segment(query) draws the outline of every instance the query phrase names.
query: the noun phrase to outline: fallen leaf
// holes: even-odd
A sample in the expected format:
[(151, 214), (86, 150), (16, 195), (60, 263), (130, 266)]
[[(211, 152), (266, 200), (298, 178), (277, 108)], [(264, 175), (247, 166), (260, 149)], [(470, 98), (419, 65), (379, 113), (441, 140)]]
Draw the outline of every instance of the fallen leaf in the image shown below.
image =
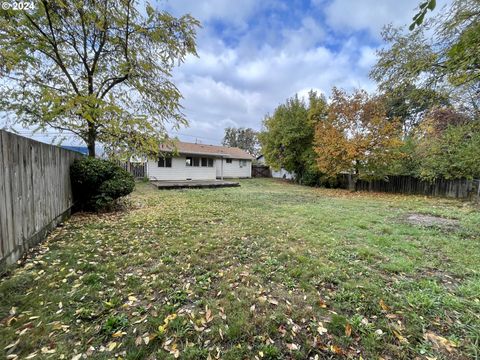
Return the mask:
[(114, 350), (118, 345), (118, 343), (116, 342), (110, 342), (107, 346), (108, 351), (110, 351), (110, 352)]
[(398, 331), (394, 330), (393, 329), (393, 333), (398, 340), (399, 340), (401, 344), (402, 343), (408, 344), (409, 343), (407, 339), (401, 335)]
[(299, 350), (299, 345), (292, 343), (287, 343), (286, 345), (289, 350), (294, 351)]
[(327, 333), (328, 330), (324, 327), (322, 322), (319, 322), (318, 325), (317, 330), (320, 335), (322, 335), (326, 333)]
[(207, 309), (206, 312), (205, 316), (205, 320), (208, 322), (211, 322), (213, 319), (212, 313), (210, 309)]
[(271, 298), (267, 301), (271, 304), (274, 305), (278, 305), (279, 303), (276, 299), (272, 298)]
[(42, 353), (45, 354), (52, 354), (56, 352), (56, 349), (50, 349), (47, 347), (42, 347), (41, 350)]
[(16, 347), (16, 346), (20, 341), (20, 339), (17, 340), (17, 341), (8, 345), (3, 349), (6, 350)]
[(339, 346), (335, 345), (331, 345), (330, 347), (330, 351), (336, 354), (342, 354), (344, 353), (342, 349)]
[(386, 305), (383, 299), (380, 299), (379, 303), (382, 310), (387, 311), (389, 311), (390, 308)]
[(428, 331), (430, 332), (428, 332), (424, 334), (424, 338), (429, 341), (438, 349), (443, 348), (449, 352), (451, 352), (454, 350), (453, 348), (457, 347), (457, 344), (441, 336), (435, 334), (435, 333)]
[(345, 327), (345, 334), (348, 338), (349, 337), (351, 336), (352, 328), (350, 324), (348, 322)]

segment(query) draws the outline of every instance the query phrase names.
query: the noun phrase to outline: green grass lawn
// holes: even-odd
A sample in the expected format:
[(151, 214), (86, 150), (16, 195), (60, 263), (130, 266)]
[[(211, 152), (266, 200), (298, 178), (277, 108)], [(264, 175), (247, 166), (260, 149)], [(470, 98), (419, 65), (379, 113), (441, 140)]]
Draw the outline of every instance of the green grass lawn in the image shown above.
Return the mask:
[[(70, 359), (91, 358), (156, 359), (316, 359), (344, 357), (370, 359), (467, 359), (480, 357), (480, 211), (470, 204), (457, 201), (409, 196), (370, 194), (302, 187), (268, 179), (242, 181), (239, 188), (174, 191), (160, 191), (140, 182), (131, 197), (129, 211), (99, 215), (77, 214), (52, 234), (22, 266), (14, 269), (0, 280), (0, 357)], [(435, 215), (460, 221), (454, 226), (421, 226), (407, 222), (408, 215), (413, 213)]]

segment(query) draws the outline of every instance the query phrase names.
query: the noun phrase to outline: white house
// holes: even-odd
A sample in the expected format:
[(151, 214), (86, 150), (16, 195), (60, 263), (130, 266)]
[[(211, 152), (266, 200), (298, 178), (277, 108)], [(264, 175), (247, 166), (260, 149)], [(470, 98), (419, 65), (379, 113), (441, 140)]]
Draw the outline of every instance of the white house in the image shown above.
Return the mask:
[[(295, 178), (295, 174), (289, 172), (283, 168), (279, 170), (275, 170), (271, 168), (270, 167), (271, 173), (273, 178), (277, 178), (291, 180)], [(266, 163), (264, 155), (259, 155), (256, 159), (259, 164), (266, 165)]]
[(161, 146), (160, 150), (162, 154), (158, 159), (149, 159), (147, 162), (147, 172), (149, 180), (214, 180), (217, 178), (251, 178), (251, 168), (253, 157), (245, 151), (239, 148), (181, 142), (177, 141), (173, 145), (167, 146)]

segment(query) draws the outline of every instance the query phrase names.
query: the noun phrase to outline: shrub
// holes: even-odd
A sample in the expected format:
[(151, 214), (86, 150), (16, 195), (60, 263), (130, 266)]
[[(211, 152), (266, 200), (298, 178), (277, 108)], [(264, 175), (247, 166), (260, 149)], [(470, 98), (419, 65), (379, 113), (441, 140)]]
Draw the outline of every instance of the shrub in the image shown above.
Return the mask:
[(72, 188), (75, 202), (78, 207), (83, 210), (90, 210), (99, 211), (107, 208), (114, 203), (115, 200), (132, 192), (134, 188), (135, 184), (133, 176), (119, 166), (112, 162), (94, 158), (86, 157), (84, 158), (75, 160), (70, 169)]
[(315, 187), (316, 186), (322, 186), (321, 175), (318, 171), (316, 171), (308, 169), (296, 179), (297, 182), (302, 185)]

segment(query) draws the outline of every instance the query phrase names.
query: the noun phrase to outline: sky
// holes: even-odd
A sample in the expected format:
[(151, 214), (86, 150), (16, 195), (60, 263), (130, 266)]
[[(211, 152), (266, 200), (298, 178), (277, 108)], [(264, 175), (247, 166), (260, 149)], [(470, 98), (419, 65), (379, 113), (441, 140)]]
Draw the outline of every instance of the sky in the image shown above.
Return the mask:
[[(182, 107), (190, 126), (169, 133), (184, 141), (220, 144), (226, 127), (249, 127), (260, 131), (265, 115), (273, 112), (276, 106), (297, 93), (303, 97), (312, 89), (324, 94), (328, 97), (333, 86), (349, 90), (360, 88), (374, 92), (377, 86), (367, 75), (376, 61), (376, 51), (385, 45), (381, 37), (381, 30), (384, 25), (391, 23), (396, 26), (410, 24), (420, 0), (158, 0), (152, 4), (160, 10), (166, 10), (177, 16), (189, 13), (200, 21), (202, 25), (197, 34), (197, 47), (198, 57), (190, 56), (174, 71), (173, 80), (183, 95)], [(71, 144), (82, 144), (77, 141), (66, 140)], [(440, 9), (445, 0), (436, 7)]]
[(174, 79), (184, 97), (182, 104), (190, 126), (173, 134), (185, 141), (198, 141), (205, 143), (217, 144), (221, 142), (225, 127), (249, 127), (260, 131), (265, 115), (274, 111), (275, 107), (297, 93), (304, 97), (311, 88), (328, 96), (333, 86), (347, 89), (362, 88), (368, 91), (375, 91), (376, 85), (367, 75), (376, 61), (376, 50), (384, 46), (381, 36), (382, 26), (391, 23), (396, 26), (410, 24), (411, 18), (415, 15), (419, 0), (243, 0), (232, 1), (220, 0), (166, 0), (158, 2), (158, 6), (178, 16), (189, 13), (201, 21), (202, 27), (198, 32), (198, 57), (191, 56), (174, 72)]

